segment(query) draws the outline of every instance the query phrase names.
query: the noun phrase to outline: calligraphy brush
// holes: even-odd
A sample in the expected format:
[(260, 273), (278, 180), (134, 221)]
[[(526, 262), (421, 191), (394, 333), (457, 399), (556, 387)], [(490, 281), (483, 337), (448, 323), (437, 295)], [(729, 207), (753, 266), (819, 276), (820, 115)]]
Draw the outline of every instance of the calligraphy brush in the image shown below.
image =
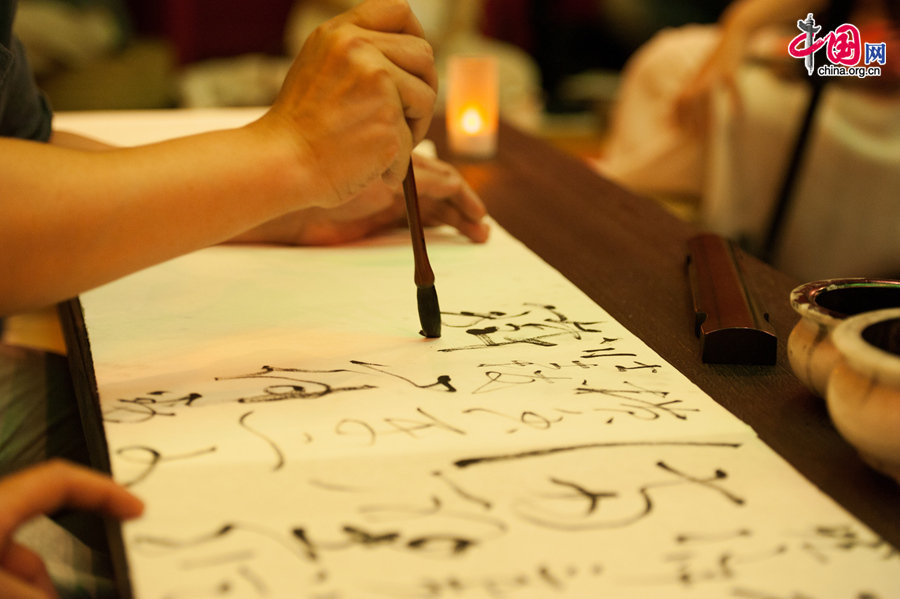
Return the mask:
[(420, 334), (428, 338), (436, 338), (441, 336), (441, 321), (440, 310), (436, 290), (434, 284), (434, 274), (430, 265), (426, 249), (412, 162), (411, 158), (409, 167), (403, 183), (403, 189), (415, 263), (414, 280), (417, 287), (417, 298), (419, 319), (422, 327)]

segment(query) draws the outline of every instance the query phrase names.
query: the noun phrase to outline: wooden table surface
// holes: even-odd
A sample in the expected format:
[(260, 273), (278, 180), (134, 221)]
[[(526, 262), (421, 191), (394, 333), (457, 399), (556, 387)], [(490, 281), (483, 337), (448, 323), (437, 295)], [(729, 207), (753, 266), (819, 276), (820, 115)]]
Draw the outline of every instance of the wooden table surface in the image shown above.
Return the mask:
[(797, 319), (788, 302), (790, 290), (800, 282), (753, 258), (744, 261), (746, 281), (768, 312), (778, 337), (777, 363), (773, 366), (708, 365), (701, 362), (699, 340), (694, 334), (690, 292), (685, 272), (686, 242), (699, 230), (669, 214), (655, 202), (634, 195), (603, 179), (580, 161), (517, 129), (501, 124), (498, 155), (494, 159), (478, 162), (455, 160), (446, 147), (443, 121), (435, 118), (430, 136), (437, 143), (439, 155), (453, 163), (482, 197), (494, 219), (554, 267), (713, 398), (753, 428), (761, 438), (806, 477), (896, 547), (900, 549), (900, 485), (868, 468), (831, 425), (824, 402), (807, 391), (793, 375), (786, 357), (786, 340)]

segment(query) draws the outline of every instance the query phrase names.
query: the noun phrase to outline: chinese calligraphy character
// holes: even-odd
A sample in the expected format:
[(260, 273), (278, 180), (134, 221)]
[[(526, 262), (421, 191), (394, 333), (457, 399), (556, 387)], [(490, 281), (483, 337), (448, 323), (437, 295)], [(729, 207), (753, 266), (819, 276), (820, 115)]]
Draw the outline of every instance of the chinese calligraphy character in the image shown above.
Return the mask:
[[(530, 308), (519, 314), (512, 315), (499, 311), (484, 313), (465, 312), (455, 313), (442, 313), (451, 317), (449, 327), (458, 328), (466, 328), (466, 333), (475, 337), (479, 343), (465, 346), (439, 349), (440, 352), (447, 352), (509, 346), (519, 344), (547, 347), (556, 346), (559, 337), (570, 337), (580, 341), (586, 334), (601, 333), (600, 329), (590, 328), (601, 323), (595, 322), (572, 321), (553, 305), (533, 304), (525, 304)], [(465, 325), (455, 325), (452, 320), (458, 317), (465, 317)]]
[(865, 43), (865, 64), (868, 65), (874, 62), (881, 65), (885, 65), (886, 61), (886, 42), (880, 43)]
[(837, 28), (826, 36), (826, 52), (829, 60), (835, 64), (842, 64), (848, 66), (854, 66), (860, 61), (862, 53), (862, 47), (859, 30), (855, 25), (845, 23)]

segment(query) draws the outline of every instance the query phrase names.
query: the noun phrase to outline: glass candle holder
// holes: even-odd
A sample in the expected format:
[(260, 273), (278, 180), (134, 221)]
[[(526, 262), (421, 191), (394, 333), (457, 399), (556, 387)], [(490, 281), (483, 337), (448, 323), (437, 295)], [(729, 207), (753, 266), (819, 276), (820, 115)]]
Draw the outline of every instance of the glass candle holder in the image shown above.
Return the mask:
[(492, 56), (453, 55), (449, 58), (448, 67), (446, 121), (449, 148), (454, 154), (464, 157), (483, 159), (496, 155), (497, 147), (499, 108), (499, 95), (498, 68), (496, 58)]

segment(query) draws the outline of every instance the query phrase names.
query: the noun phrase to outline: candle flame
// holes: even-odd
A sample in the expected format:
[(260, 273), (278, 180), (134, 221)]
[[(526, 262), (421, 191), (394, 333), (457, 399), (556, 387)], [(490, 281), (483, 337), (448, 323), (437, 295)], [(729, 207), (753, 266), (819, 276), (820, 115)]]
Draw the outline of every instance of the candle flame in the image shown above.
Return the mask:
[(480, 111), (475, 107), (470, 107), (464, 111), (461, 117), (461, 125), (464, 132), (471, 135), (481, 132), (484, 127), (484, 119)]

